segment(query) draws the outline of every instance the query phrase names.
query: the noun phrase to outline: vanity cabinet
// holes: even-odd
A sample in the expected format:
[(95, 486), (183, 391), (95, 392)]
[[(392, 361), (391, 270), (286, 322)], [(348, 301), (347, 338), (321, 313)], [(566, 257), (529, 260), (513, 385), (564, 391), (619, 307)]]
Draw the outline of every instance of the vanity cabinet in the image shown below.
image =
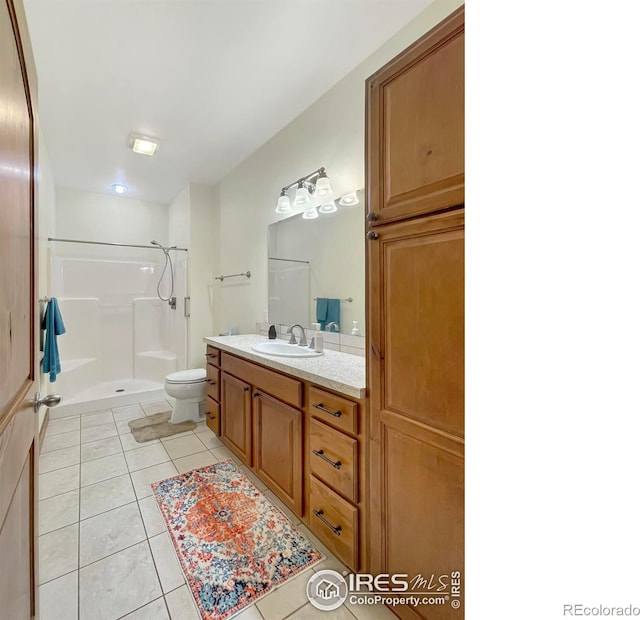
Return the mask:
[(358, 570), (366, 564), (366, 542), (360, 524), (365, 522), (366, 515), (361, 488), (364, 475), (364, 460), (361, 455), (364, 438), (358, 436), (361, 408), (359, 403), (311, 385), (309, 391), (308, 454), (309, 505), (308, 516), (310, 530), (346, 565), (353, 570)]
[(252, 428), (251, 405), (251, 386), (243, 381), (223, 371), (222, 376), (222, 397), (223, 411), (221, 429), (221, 439), (234, 454), (246, 465), (252, 467)]
[(222, 351), (222, 442), (246, 465), (252, 469), (293, 512), (300, 515), (303, 510), (302, 450), (303, 434), (302, 412), (299, 408), (303, 401), (303, 386), (301, 382), (272, 371)]
[(208, 345), (206, 356), (206, 396), (205, 400), (206, 424), (218, 438), (221, 432), (220, 423), (220, 351)]
[(361, 400), (350, 398), (309, 382), (266, 367), (226, 351), (217, 351), (220, 367), (221, 440), (241, 461), (255, 473), (284, 504), (300, 517), (304, 524), (350, 569), (365, 571), (368, 567), (366, 463), (364, 459), (366, 443), (363, 404)]
[(253, 397), (254, 471), (297, 515), (302, 513), (303, 470), (302, 463), (302, 412), (260, 391), (255, 391)]

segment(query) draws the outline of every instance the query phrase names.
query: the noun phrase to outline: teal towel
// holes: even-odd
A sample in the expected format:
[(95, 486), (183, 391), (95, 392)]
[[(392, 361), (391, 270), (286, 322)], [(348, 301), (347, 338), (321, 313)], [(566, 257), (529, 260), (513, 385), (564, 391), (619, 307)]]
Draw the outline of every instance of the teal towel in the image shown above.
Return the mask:
[(317, 298), (316, 309), (316, 321), (320, 324), (320, 328), (323, 332), (326, 325), (327, 319), (328, 299), (324, 298)]
[(66, 330), (59, 310), (58, 303), (56, 298), (50, 298), (45, 314), (42, 327), (46, 330), (44, 350), (44, 355), (42, 361), (43, 372), (49, 373), (50, 382), (56, 382), (56, 374), (60, 374), (61, 368), (57, 340), (57, 336), (65, 333)]
[(317, 298), (316, 311), (316, 321), (320, 323), (320, 329), (324, 331), (328, 323), (334, 322), (338, 324), (340, 323), (340, 299), (322, 298)]

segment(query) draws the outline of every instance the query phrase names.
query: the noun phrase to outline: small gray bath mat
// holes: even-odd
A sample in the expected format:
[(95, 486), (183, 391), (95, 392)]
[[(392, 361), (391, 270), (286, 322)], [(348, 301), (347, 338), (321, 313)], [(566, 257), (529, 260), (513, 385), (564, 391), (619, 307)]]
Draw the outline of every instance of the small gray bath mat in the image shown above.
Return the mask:
[(183, 432), (196, 429), (196, 423), (192, 421), (187, 421), (176, 424), (172, 424), (169, 422), (172, 412), (164, 412), (129, 421), (128, 424), (136, 441), (142, 443), (166, 437)]

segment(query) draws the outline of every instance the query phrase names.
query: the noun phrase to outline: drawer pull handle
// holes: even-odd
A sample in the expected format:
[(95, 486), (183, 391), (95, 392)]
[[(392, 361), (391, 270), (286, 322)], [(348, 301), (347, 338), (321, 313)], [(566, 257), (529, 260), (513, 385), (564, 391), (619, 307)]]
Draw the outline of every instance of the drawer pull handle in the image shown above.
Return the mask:
[(342, 530), (341, 526), (335, 526), (328, 521), (324, 516), (323, 510), (313, 510), (314, 515), (320, 519), (328, 528), (330, 528), (335, 535), (340, 536)]
[(207, 358), (217, 358), (217, 354), (214, 354), (209, 353), (205, 354)]
[(216, 385), (216, 382), (211, 380), (209, 380), (206, 382), (210, 385)]
[(335, 461), (335, 462), (330, 459), (325, 455), (323, 450), (319, 450), (313, 450), (314, 454), (330, 464), (331, 465), (336, 469), (340, 470), (342, 465), (341, 461)]
[(340, 410), (336, 411), (327, 408), (321, 403), (315, 403), (314, 402), (313, 407), (331, 415), (337, 418), (341, 417), (342, 413)]

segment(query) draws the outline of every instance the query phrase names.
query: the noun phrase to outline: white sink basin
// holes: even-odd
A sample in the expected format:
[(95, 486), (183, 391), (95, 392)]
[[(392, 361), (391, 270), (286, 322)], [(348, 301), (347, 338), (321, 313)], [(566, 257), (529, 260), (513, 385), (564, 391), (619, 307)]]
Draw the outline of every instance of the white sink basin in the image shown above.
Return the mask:
[(252, 346), (253, 350), (259, 353), (277, 356), (288, 357), (312, 357), (324, 355), (322, 352), (316, 352), (306, 346), (293, 345), (283, 342), (272, 341), (268, 342), (263, 342)]

